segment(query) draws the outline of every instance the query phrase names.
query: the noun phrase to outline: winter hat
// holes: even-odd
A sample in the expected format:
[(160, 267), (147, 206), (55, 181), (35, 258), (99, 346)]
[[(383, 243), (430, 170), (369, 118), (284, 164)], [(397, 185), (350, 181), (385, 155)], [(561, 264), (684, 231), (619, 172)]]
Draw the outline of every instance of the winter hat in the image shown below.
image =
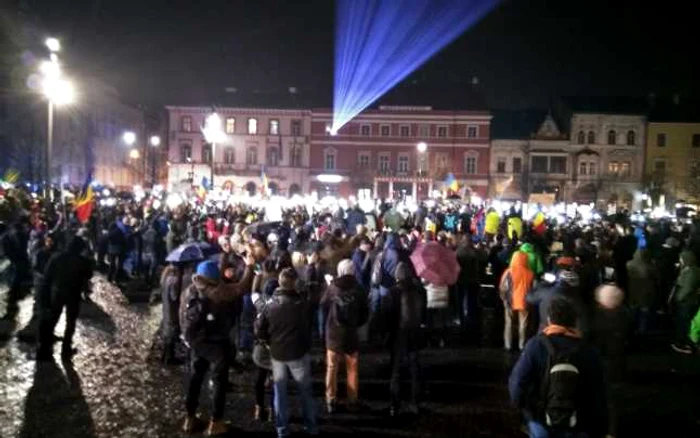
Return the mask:
[(348, 275), (353, 275), (354, 273), (354, 265), (351, 259), (344, 259), (339, 262), (337, 269), (337, 273), (338, 277), (340, 277)]
[(210, 260), (208, 261), (204, 261), (198, 264), (196, 271), (196, 275), (200, 276), (204, 278), (213, 282), (218, 282), (220, 278), (220, 273), (219, 268), (216, 262)]
[(559, 274), (559, 280), (564, 283), (572, 287), (579, 287), (579, 276), (575, 272), (568, 270), (562, 270)]
[(624, 293), (621, 289), (614, 285), (610, 284), (605, 284), (596, 289), (595, 294), (595, 298), (598, 303), (604, 308), (609, 309), (614, 309), (618, 307), (622, 304), (624, 297)]
[(669, 247), (670, 248), (675, 248), (679, 246), (680, 245), (678, 240), (674, 237), (668, 237), (665, 242), (665, 246)]
[(280, 289), (287, 290), (294, 290), (295, 288), (297, 277), (296, 271), (292, 268), (284, 268), (280, 273), (278, 279)]

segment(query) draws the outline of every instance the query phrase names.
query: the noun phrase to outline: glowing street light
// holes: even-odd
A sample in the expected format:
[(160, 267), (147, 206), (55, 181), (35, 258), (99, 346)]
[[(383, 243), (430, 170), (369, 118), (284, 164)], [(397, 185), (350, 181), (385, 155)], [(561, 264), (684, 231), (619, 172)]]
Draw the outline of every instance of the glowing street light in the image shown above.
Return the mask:
[(215, 112), (214, 112), (208, 116), (205, 121), (205, 125), (202, 129), (202, 132), (207, 142), (211, 144), (210, 180), (211, 187), (214, 187), (214, 167), (216, 143), (222, 141), (225, 136), (222, 130), (222, 124), (220, 116)]
[(424, 142), (419, 142), (417, 145), (417, 149), (420, 154), (425, 153), (427, 149), (427, 144)]
[(161, 141), (160, 137), (156, 135), (152, 135), (154, 136), (151, 136), (149, 141), (151, 146), (153, 147), (157, 147), (160, 145)]
[(419, 169), (419, 177), (423, 177), (423, 163), (426, 151), (427, 151), (427, 147), (428, 147), (426, 142), (419, 142), (416, 146), (419, 155), (418, 159)]
[(42, 82), (43, 93), (48, 99), (51, 104), (60, 106), (72, 103), (74, 99), (74, 90), (72, 85), (69, 81), (58, 78), (50, 78), (46, 77)]
[(123, 134), (122, 138), (125, 144), (129, 146), (132, 146), (136, 141), (136, 135), (133, 131), (127, 131)]
[(59, 52), (61, 47), (60, 42), (57, 38), (50, 37), (45, 40), (45, 44), (48, 49), (52, 52)]
[(132, 148), (129, 153), (129, 157), (134, 160), (139, 159), (140, 155), (139, 150), (136, 148)]

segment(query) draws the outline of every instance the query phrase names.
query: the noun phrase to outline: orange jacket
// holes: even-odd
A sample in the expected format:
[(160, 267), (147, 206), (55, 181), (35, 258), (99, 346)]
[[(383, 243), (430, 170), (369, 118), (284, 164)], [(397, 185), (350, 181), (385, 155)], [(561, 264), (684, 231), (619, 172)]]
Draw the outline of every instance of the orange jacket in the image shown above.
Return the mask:
[(513, 311), (526, 310), (526, 296), (532, 288), (535, 275), (529, 268), (527, 253), (516, 251), (514, 254), (509, 268), (505, 271), (501, 280), (501, 289), (506, 289), (504, 298)]

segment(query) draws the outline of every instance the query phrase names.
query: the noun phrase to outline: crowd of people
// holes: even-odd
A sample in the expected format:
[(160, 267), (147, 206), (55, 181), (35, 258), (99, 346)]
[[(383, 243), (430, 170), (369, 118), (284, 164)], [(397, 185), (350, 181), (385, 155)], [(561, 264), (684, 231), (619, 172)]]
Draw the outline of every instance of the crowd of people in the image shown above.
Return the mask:
[[(664, 331), (666, 320), (672, 320), (671, 348), (681, 354), (694, 354), (700, 330), (700, 267), (700, 230), (695, 225), (670, 222), (632, 223), (626, 213), (587, 224), (573, 221), (556, 225), (523, 220), (519, 211), (499, 212), (490, 207), (451, 204), (421, 205), (409, 214), (383, 203), (372, 213), (355, 206), (310, 212), (303, 207), (286, 210), (282, 221), (265, 222), (265, 212), (244, 206), (155, 208), (151, 203), (123, 200), (115, 205), (95, 207), (87, 223), (79, 223), (70, 212), (37, 202), (12, 218), (2, 233), (2, 251), (10, 266), (7, 314), (13, 314), (28, 284), (34, 283), (34, 317), (19, 336), (37, 336), (37, 360), (51, 360), (55, 326), (65, 307), (66, 326), (60, 355), (67, 360), (75, 354), (72, 339), (82, 300), (90, 299), (90, 279), (98, 269), (117, 285), (138, 279), (162, 305), (163, 364), (188, 364), (184, 432), (193, 432), (198, 426), (198, 404), (205, 375), (210, 372), (211, 418), (205, 431), (212, 436), (227, 432), (224, 409), (230, 368), (243, 360), (255, 364), (255, 420), (274, 422), (278, 437), (289, 436), (288, 381), (297, 384), (308, 434), (319, 433), (312, 390), (311, 347), (319, 344), (325, 351), (325, 403), (329, 415), (338, 411), (338, 371), (344, 363), (347, 376), (347, 411), (360, 408), (359, 364), (361, 351), (368, 344), (388, 349), (392, 373), (388, 384), (389, 414), (419, 413), (420, 391), (419, 351), (427, 346), (438, 348), (484, 342), (489, 331), (501, 332), (505, 350), (521, 352), (508, 382), (510, 394), (531, 436), (604, 436), (616, 433), (608, 401), (609, 381), (624, 376), (628, 349), (643, 348), (648, 337)], [(411, 386), (408, 400), (401, 401), (400, 373), (403, 362), (408, 364)], [(436, 272), (453, 262), (454, 280)], [(266, 386), (272, 380), (272, 398), (266, 403)], [(179, 357), (179, 343), (185, 345), (188, 357)], [(428, 247), (440, 260), (430, 260)]]

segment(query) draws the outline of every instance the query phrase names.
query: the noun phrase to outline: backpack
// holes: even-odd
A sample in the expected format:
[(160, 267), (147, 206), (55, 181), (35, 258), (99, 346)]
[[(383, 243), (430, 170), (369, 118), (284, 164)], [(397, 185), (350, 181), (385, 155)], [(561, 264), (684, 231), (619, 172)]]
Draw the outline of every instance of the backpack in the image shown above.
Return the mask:
[(208, 299), (193, 285), (187, 289), (186, 301), (186, 307), (181, 318), (181, 327), (182, 337), (188, 347), (193, 347), (205, 341), (207, 337), (207, 327), (212, 320), (213, 322), (213, 316), (210, 312), (210, 304)]
[(382, 267), (383, 261), (383, 251), (377, 254), (374, 261), (372, 266), (371, 277), (371, 286), (377, 287), (381, 284), (383, 276), (383, 271)]
[(366, 303), (362, 303), (362, 300), (357, 298), (355, 293), (351, 293), (347, 294), (339, 294), (335, 295), (332, 301), (333, 310), (335, 313), (336, 319), (342, 327), (355, 328), (364, 325), (368, 318), (368, 307)]
[(542, 381), (541, 393), (542, 397), (542, 412), (544, 421), (547, 427), (556, 430), (571, 430), (577, 426), (577, 403), (580, 374), (578, 368), (571, 361), (578, 350), (578, 346), (568, 352), (557, 351), (548, 336), (543, 336), (544, 342), (548, 352), (547, 366)]

